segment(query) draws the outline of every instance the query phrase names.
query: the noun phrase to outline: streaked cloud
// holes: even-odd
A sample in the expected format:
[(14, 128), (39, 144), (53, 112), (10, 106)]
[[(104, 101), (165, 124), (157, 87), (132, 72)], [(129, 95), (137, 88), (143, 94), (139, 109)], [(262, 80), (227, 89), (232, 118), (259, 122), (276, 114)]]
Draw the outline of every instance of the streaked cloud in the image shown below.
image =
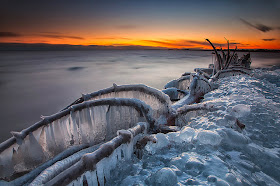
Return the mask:
[(268, 32), (275, 29), (279, 29), (278, 27), (276, 28), (271, 27), (263, 24), (257, 23), (259, 24), (253, 24), (249, 22), (244, 19), (240, 18), (241, 21), (245, 24), (260, 31), (264, 32)]
[(64, 35), (56, 34), (39, 34), (39, 36), (51, 38), (60, 39), (76, 39), (83, 40), (84, 38), (83, 37), (75, 36)]
[(122, 37), (97, 37), (99, 38), (95, 38), (93, 39), (104, 40), (132, 40), (130, 38)]
[[(198, 46), (201, 47), (209, 47), (209, 43), (205, 41), (199, 41), (191, 40), (180, 39), (176, 40), (159, 40), (161, 41), (155, 40), (143, 40), (141, 41), (147, 42), (153, 44), (160, 45), (177, 48), (193, 48)], [(214, 45), (218, 47), (226, 47), (227, 45), (227, 43), (221, 43), (213, 42)], [(234, 42), (232, 43), (229, 44), (236, 45), (242, 45), (241, 43)]]
[(14, 32), (0, 32), (0, 37), (18, 37), (23, 36), (21, 34)]
[(273, 41), (277, 39), (274, 38), (270, 38), (266, 39), (261, 39), (264, 41)]
[(59, 39), (77, 39), (81, 40), (85, 39), (83, 37), (67, 35), (60, 34), (59, 32), (42, 32), (39, 34), (36, 33), (32, 34), (23, 34), (15, 32), (0, 32), (0, 37), (18, 37), (29, 36), (27, 37), (33, 36), (37, 36), (50, 38)]

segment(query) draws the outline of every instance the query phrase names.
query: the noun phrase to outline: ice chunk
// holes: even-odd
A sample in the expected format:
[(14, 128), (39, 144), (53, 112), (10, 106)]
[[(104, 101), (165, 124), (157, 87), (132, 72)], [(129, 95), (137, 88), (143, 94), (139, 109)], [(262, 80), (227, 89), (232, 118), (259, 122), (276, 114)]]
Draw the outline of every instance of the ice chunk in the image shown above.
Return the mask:
[(199, 132), (197, 138), (200, 143), (207, 145), (207, 144), (215, 146), (215, 145), (219, 145), (222, 139), (220, 135), (217, 133), (212, 131), (206, 130)]
[(169, 141), (167, 137), (168, 136), (162, 133), (159, 133), (155, 135), (156, 143), (151, 142), (147, 142), (149, 143), (145, 146), (145, 149), (149, 152), (153, 154), (158, 150), (163, 149), (163, 148), (168, 146), (169, 145)]
[(180, 138), (184, 141), (187, 142), (191, 142), (195, 134), (195, 130), (193, 128), (189, 127), (185, 127), (181, 130), (180, 134)]
[(162, 133), (157, 133), (155, 137), (156, 137), (156, 141), (155, 145), (156, 143), (156, 148), (160, 149), (166, 147), (169, 143), (169, 139), (168, 141), (167, 136)]
[(182, 143), (183, 141), (180, 137), (180, 132), (169, 132), (167, 135), (168, 139), (171, 141), (177, 143), (175, 144), (179, 143)]
[(177, 183), (177, 178), (176, 173), (170, 168), (165, 168), (167, 167), (163, 168), (154, 174), (151, 179), (152, 185), (159, 186), (167, 186), (176, 185)]

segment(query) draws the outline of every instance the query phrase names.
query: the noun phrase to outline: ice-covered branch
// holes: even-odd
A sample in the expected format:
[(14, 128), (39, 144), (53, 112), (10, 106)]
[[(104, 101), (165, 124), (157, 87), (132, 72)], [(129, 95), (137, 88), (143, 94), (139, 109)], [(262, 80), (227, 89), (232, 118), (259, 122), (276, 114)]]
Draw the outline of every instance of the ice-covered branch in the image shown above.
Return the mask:
[(196, 74), (193, 79), (190, 86), (190, 93), (186, 96), (177, 102), (172, 105), (172, 108), (175, 110), (185, 105), (189, 105), (194, 103), (198, 101), (203, 95), (212, 90), (212, 88), (210, 84), (207, 79), (201, 76), (197, 76)]
[(113, 86), (108, 88), (97, 91), (89, 94), (85, 94), (67, 107), (65, 108), (69, 108), (71, 106), (84, 101), (90, 100), (94, 100), (108, 98), (133, 98), (138, 99), (144, 102), (149, 105), (150, 105), (154, 112), (154, 117), (159, 117), (160, 115), (167, 114), (164, 112), (170, 112), (169, 107), (171, 103), (169, 97), (161, 91), (157, 89), (141, 84), (131, 85), (118, 85), (114, 84)]
[[(134, 127), (127, 130), (118, 131), (118, 136), (114, 138), (108, 142), (102, 145), (94, 152), (83, 155), (79, 161), (69, 168), (50, 180), (45, 179), (42, 183), (46, 185), (64, 185), (68, 184), (77, 179), (83, 181), (84, 175), (90, 172), (94, 172), (96, 176), (86, 178), (86, 182), (94, 182), (99, 185), (103, 185), (104, 181), (103, 182), (104, 176), (108, 179), (108, 175), (104, 174), (104, 169), (109, 169), (105, 172), (110, 172), (110, 168), (113, 169), (115, 164), (118, 159), (121, 159), (121, 157), (118, 157), (118, 153), (113, 153), (119, 150), (126, 150), (122, 148), (130, 148), (132, 147), (121, 147), (122, 144), (130, 143), (130, 146), (136, 145), (137, 140), (133, 141), (135, 139), (137, 139), (136, 136), (148, 130), (148, 126), (144, 123), (140, 123)], [(115, 161), (115, 163), (110, 164), (110, 166), (104, 167), (103, 162), (100, 162), (104, 159), (108, 159), (108, 161)], [(102, 173), (98, 175), (95, 170), (100, 168), (98, 167), (102, 167)], [(133, 150), (127, 150), (127, 156), (131, 156)], [(35, 186), (37, 184), (34, 182)]]
[[(87, 144), (94, 145), (111, 139), (114, 137), (117, 130), (130, 128), (138, 122), (142, 121), (146, 121), (153, 127), (155, 121), (152, 114), (152, 110), (148, 105), (141, 101), (136, 99), (120, 98), (107, 98), (109, 99), (104, 99), (89, 101), (74, 105), (63, 111), (48, 117), (26, 129), (19, 133), (13, 133), (17, 135), (0, 145), (1, 154), (0, 155), (0, 161), (3, 168), (0, 175), (2, 179), (10, 180), (12, 175), (34, 169), (39, 165), (54, 157), (61, 152), (74, 145)], [(15, 143), (19, 140), (19, 144)]]

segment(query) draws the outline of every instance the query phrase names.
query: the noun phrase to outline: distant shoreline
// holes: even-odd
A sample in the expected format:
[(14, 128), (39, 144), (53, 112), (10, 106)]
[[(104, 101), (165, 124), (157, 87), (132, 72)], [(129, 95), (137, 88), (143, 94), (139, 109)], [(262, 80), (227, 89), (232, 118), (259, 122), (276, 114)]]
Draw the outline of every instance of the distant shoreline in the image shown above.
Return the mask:
[[(214, 51), (211, 49), (201, 49), (193, 48), (185, 49), (187, 48), (181, 49), (172, 48), (156, 47), (147, 46), (133, 45), (117, 46), (95, 45), (89, 45), (87, 46), (83, 45), (79, 45), (57, 44), (53, 44), (37, 43), (33, 44), (19, 43), (0, 43), (0, 51), (74, 51), (81, 51), (102, 50), (175, 50), (196, 51)], [(268, 52), (279, 53), (280, 49), (238, 49), (235, 51), (240, 52)], [(234, 49), (230, 49), (230, 51), (234, 51)], [(226, 49), (223, 50), (226, 51)]]

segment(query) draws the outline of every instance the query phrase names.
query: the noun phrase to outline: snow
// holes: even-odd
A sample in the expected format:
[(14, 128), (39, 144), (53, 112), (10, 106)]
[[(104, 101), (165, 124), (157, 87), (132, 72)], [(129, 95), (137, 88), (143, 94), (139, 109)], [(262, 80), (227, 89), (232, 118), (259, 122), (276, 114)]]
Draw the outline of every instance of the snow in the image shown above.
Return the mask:
[[(203, 103), (207, 105), (212, 105), (218, 110), (209, 110), (205, 112), (192, 111), (195, 117), (190, 117), (189, 112), (181, 114), (177, 122), (179, 126), (183, 126), (180, 131), (166, 134), (157, 134), (153, 136), (157, 139), (156, 143), (149, 142), (146, 146), (142, 159), (138, 159), (134, 157), (128, 162), (131, 169), (123, 167), (121, 175), (112, 174), (110, 179), (114, 180), (111, 185), (135, 184), (146, 185), (154, 185), (160, 182), (162, 178), (157, 173), (164, 169), (170, 169), (174, 172), (171, 177), (177, 178), (177, 182), (169, 185), (280, 185), (280, 150), (279, 133), (280, 129), (279, 124), (280, 102), (279, 95), (280, 89), (273, 84), (261, 80), (254, 77), (245, 76), (241, 76), (235, 77), (229, 77), (218, 80), (220, 85), (219, 88), (208, 93), (204, 97)], [(245, 125), (245, 129), (241, 130), (236, 123), (236, 118)]]

